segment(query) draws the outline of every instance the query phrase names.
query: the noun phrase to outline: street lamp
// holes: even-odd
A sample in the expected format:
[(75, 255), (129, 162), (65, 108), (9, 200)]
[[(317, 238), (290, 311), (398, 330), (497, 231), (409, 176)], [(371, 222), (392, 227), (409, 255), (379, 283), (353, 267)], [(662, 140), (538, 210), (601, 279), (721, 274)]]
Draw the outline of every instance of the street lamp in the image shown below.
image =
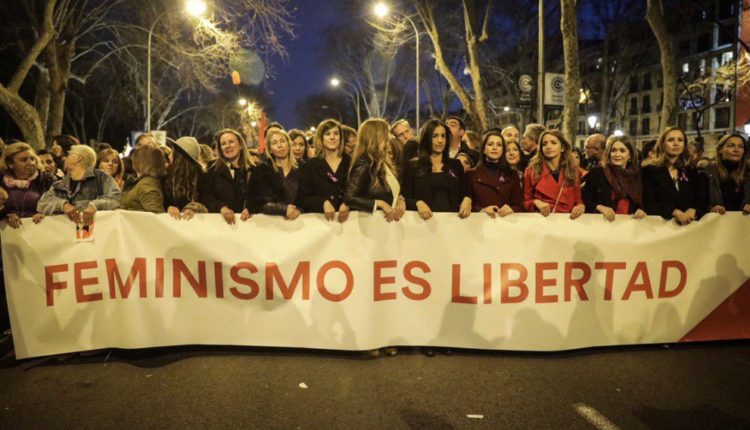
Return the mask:
[(248, 102), (246, 98), (241, 98), (238, 100), (238, 104), (241, 106), (246, 106)]
[(615, 129), (613, 133), (615, 137), (620, 137), (624, 136), (624, 132), (622, 130), (618, 129)]
[[(420, 57), (419, 53), (420, 47), (420, 41), (419, 32), (415, 23), (409, 16), (400, 12), (396, 12), (406, 19), (411, 25), (415, 34), (415, 41), (416, 45), (415, 50), (416, 75), (415, 82), (415, 88), (416, 96), (415, 94), (416, 114), (416, 130), (420, 129), (420, 81)], [(390, 14), (390, 8), (384, 3), (380, 2), (375, 5), (373, 11), (377, 18), (384, 19)]]
[(750, 135), (750, 118), (745, 122), (744, 126), (744, 130), (746, 135)]
[[(361, 124), (360, 99), (360, 96), (358, 88), (352, 84), (334, 77), (328, 82), (332, 87), (337, 88), (343, 83), (351, 88), (356, 96), (355, 107), (357, 118), (357, 126), (358, 128)], [(342, 118), (340, 116), (339, 121), (341, 122)], [(355, 98), (349, 94), (353, 99)]]
[[(147, 133), (151, 132), (151, 69), (151, 57), (153, 32), (157, 23), (166, 15), (168, 11), (164, 11), (153, 22), (149, 30), (147, 48)], [(201, 0), (189, 0), (186, 5), (186, 11), (191, 15), (198, 17), (206, 11), (207, 5)]]
[(588, 124), (590, 129), (595, 129), (598, 119), (599, 118), (595, 115), (591, 115), (587, 118), (587, 122)]
[(510, 107), (508, 106), (504, 106), (503, 110), (504, 112), (508, 112), (510, 111)]

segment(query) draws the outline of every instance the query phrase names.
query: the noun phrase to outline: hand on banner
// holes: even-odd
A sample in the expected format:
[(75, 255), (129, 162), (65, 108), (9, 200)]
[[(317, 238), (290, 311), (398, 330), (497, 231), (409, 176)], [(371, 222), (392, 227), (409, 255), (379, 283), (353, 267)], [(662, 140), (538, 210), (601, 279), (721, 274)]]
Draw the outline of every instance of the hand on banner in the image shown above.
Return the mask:
[(391, 205), (386, 202), (382, 200), (376, 200), (376, 207), (381, 210), (382, 210), (385, 218), (387, 222), (389, 222), (393, 221), (394, 217), (394, 210)]
[(613, 209), (609, 207), (600, 204), (596, 206), (597, 211), (598, 211), (603, 215), (606, 220), (611, 222), (615, 220), (615, 213)]
[(724, 215), (726, 212), (726, 208), (720, 205), (717, 205), (712, 208), (711, 208), (710, 212), (715, 213), (719, 213), (717, 214)]
[(397, 200), (397, 203), (395, 208), (394, 209), (393, 221), (398, 221), (402, 218), (406, 211), (406, 206), (405, 199), (403, 196), (399, 196)]
[(685, 211), (685, 214), (689, 217), (690, 221), (691, 222), (696, 220), (697, 218), (696, 210), (692, 208), (690, 208)]
[(326, 200), (323, 205), (323, 210), (325, 218), (328, 221), (333, 221), (335, 218), (336, 212), (335, 208), (329, 200)]
[(82, 220), (83, 224), (89, 226), (93, 225), (94, 220), (94, 216), (97, 210), (92, 204), (89, 204), (82, 212)]
[(638, 220), (640, 220), (646, 217), (648, 215), (641, 209), (637, 209), (633, 215), (633, 219)]
[(748, 214), (750, 214), (750, 202), (743, 207), (743, 213), (747, 215)]
[(17, 214), (11, 213), (7, 215), (7, 222), (10, 227), (15, 229), (19, 228), (22, 224), (22, 220)]
[(499, 209), (499, 212), (498, 212), (501, 217), (504, 217), (513, 214), (514, 212), (512, 208), (506, 204)]
[(63, 212), (69, 219), (75, 223), (81, 223), (80, 215), (76, 207), (70, 203), (66, 202), (63, 206)]
[(167, 210), (167, 212), (173, 219), (177, 220), (181, 220), (182, 216), (178, 208), (174, 206), (169, 206)]
[(495, 205), (494, 205), (486, 207), (482, 209), (482, 211), (492, 218), (496, 218), (500, 212), (500, 208)]
[(549, 204), (542, 201), (538, 199), (537, 199), (533, 201), (534, 206), (538, 209), (541, 215), (545, 217), (549, 216), (551, 209)]
[(234, 225), (236, 221), (235, 218), (235, 212), (226, 206), (225, 206), (220, 209), (220, 214), (229, 225)]
[(192, 219), (194, 217), (195, 213), (192, 209), (185, 209), (182, 214), (182, 218), (187, 221), (188, 220)]
[(464, 197), (460, 205), (458, 215), (461, 218), (467, 218), (471, 213), (471, 199), (468, 197)]
[(580, 217), (585, 211), (585, 206), (584, 204), (580, 204), (575, 206), (572, 210), (570, 214), (570, 219), (576, 219)]
[(338, 222), (341, 223), (345, 222), (348, 218), (350, 209), (347, 205), (342, 203), (340, 207), (339, 206), (338, 218)]
[(300, 213), (301, 213), (298, 208), (294, 205), (291, 204), (287, 206), (286, 214), (285, 218), (288, 220), (293, 220), (299, 217)]
[(416, 203), (417, 210), (419, 214), (422, 219), (426, 220), (430, 219), (433, 215), (431, 210), (427, 204), (424, 201), (420, 200)]
[(678, 209), (675, 209), (672, 214), (675, 220), (675, 222), (681, 225), (686, 225), (690, 223), (692, 221), (688, 215), (684, 212)]
[(251, 215), (248, 209), (246, 207), (241, 213), (241, 218), (240, 216), (241, 221), (245, 222), (246, 221), (251, 217)]

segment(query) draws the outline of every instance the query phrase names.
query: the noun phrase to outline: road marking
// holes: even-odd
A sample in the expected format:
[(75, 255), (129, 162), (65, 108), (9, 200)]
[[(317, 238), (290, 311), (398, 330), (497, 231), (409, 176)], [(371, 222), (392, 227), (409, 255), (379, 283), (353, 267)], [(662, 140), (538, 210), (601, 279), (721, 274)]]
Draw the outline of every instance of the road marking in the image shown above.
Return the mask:
[(593, 426), (600, 430), (619, 430), (619, 427), (609, 420), (594, 408), (583, 403), (579, 403), (572, 405), (577, 412)]

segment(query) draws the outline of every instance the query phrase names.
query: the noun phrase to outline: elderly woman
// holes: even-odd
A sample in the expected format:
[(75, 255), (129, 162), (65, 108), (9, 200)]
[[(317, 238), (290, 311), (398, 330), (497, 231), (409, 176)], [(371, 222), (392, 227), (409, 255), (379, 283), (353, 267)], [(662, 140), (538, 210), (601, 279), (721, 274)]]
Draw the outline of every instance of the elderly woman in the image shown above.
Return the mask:
[(588, 213), (601, 213), (607, 221), (614, 221), (616, 214), (624, 215), (632, 214), (634, 219), (641, 219), (647, 215), (642, 209), (642, 186), (640, 178), (640, 164), (637, 151), (631, 138), (626, 136), (613, 136), (608, 139), (604, 155), (604, 164), (592, 168), (588, 174), (587, 182), (582, 189), (582, 196)]
[(52, 184), (50, 188), (40, 199), (37, 206), (37, 210), (46, 215), (50, 215), (63, 213), (72, 221), (81, 224), (92, 225), (97, 210), (114, 210), (120, 206), (121, 193), (114, 180), (111, 176), (99, 169), (95, 169), (96, 155), (93, 149), (84, 145), (72, 145), (65, 162), (66, 174), (63, 179)]
[(0, 163), (0, 169), (2, 176), (0, 187), (7, 193), (8, 197), (4, 207), (0, 212), (0, 216), (6, 218), (9, 226), (17, 229), (22, 223), (21, 218), (31, 217), (34, 223), (40, 222), (45, 215), (37, 212), (37, 204), (40, 198), (53, 182), (51, 175), (39, 169), (38, 160), (32, 148), (25, 143), (14, 143), (4, 149)]
[(125, 175), (123, 162), (118, 153), (114, 149), (108, 148), (97, 153), (97, 168), (109, 174), (113, 178), (120, 189), (122, 190), (124, 185), (124, 175)]
[(165, 212), (164, 203), (164, 195), (161, 180), (166, 171), (162, 152), (159, 148), (148, 145), (140, 145), (131, 155), (137, 176), (135, 180), (129, 184), (122, 194), (121, 203), (121, 209), (145, 212), (160, 213)]
[(542, 133), (539, 140), (541, 148), (532, 158), (528, 167), (524, 173), (524, 208), (530, 212), (537, 211), (545, 217), (552, 213), (569, 213), (571, 219), (576, 219), (585, 212), (585, 206), (582, 199), (580, 173), (574, 162), (571, 147), (563, 134), (558, 130), (549, 130)]
[(331, 221), (338, 217), (338, 222), (344, 222), (348, 218), (349, 208), (343, 202), (343, 195), (351, 160), (350, 156), (344, 151), (346, 143), (342, 138), (343, 134), (341, 125), (336, 120), (328, 119), (319, 124), (314, 140), (316, 146), (320, 149), (318, 157), (309, 160), (301, 169), (300, 174), (298, 204), (305, 212), (324, 213), (326, 219)]

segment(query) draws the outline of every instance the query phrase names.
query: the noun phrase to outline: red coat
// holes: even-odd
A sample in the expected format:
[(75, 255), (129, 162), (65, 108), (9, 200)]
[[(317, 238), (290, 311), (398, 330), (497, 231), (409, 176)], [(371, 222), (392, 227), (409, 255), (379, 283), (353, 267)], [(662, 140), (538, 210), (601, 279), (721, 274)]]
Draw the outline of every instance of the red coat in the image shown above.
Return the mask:
[[(575, 184), (571, 186), (564, 185), (564, 172), (560, 171), (559, 180), (555, 181), (548, 167), (545, 162), (542, 166), (542, 171), (538, 181), (534, 181), (533, 177), (534, 173), (533, 168), (527, 168), (524, 173), (524, 207), (526, 211), (531, 212), (538, 211), (533, 201), (537, 199), (550, 204), (550, 210), (556, 213), (570, 213), (576, 205), (583, 204), (580, 183), (580, 173)], [(555, 209), (555, 201), (557, 201), (557, 205)]]
[(484, 166), (480, 165), (477, 169), (467, 172), (469, 178), (470, 196), (472, 200), (472, 210), (477, 212), (488, 206), (495, 205), (501, 207), (506, 204), (515, 212), (522, 212), (523, 198), (521, 187), (521, 182), (516, 172), (514, 171), (496, 176), (490, 173)]

